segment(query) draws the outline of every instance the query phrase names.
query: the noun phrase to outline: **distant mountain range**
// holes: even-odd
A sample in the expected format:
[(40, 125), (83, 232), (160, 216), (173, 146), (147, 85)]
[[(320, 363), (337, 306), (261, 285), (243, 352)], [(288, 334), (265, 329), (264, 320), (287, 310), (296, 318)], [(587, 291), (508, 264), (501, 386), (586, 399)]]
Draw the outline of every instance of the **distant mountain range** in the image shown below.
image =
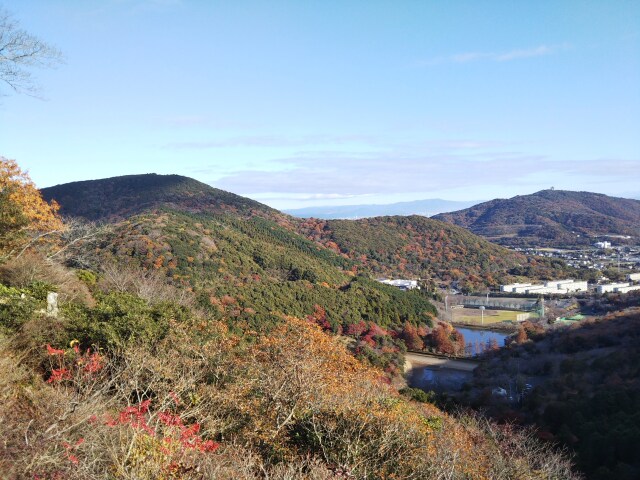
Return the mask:
[(426, 199), (422, 200), (384, 204), (343, 205), (337, 206), (319, 206), (284, 210), (284, 212), (297, 217), (306, 218), (333, 219), (356, 219), (381, 216), (396, 215), (420, 215), (430, 217), (440, 213), (452, 211), (467, 208), (479, 202), (450, 201), (441, 199)]
[[(560, 246), (581, 245), (593, 242), (594, 237), (612, 235), (623, 237), (630, 236), (629, 241), (634, 242), (640, 240), (640, 201), (614, 197), (596, 193), (554, 190), (545, 190), (529, 195), (518, 196), (508, 199), (497, 199), (486, 202), (458, 211), (436, 215), (434, 218), (467, 228), (473, 232), (499, 244), (519, 246), (531, 245), (546, 246)], [(625, 238), (616, 238), (618, 242), (625, 242)]]

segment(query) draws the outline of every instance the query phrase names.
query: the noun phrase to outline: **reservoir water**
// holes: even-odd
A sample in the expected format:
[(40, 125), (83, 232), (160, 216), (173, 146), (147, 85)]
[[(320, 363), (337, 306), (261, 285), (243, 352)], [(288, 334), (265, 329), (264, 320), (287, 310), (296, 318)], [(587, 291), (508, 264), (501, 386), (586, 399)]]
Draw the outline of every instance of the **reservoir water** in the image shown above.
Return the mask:
[(434, 391), (440, 393), (460, 390), (463, 384), (469, 381), (473, 376), (473, 372), (456, 370), (452, 369), (433, 366), (416, 366), (407, 373), (407, 382), (409, 386), (427, 391)]
[(479, 354), (486, 349), (493, 343), (499, 347), (503, 347), (508, 334), (502, 331), (490, 330), (483, 330), (460, 327), (455, 327), (464, 337), (465, 343), (467, 346), (468, 352), (471, 356)]
[[(473, 375), (473, 371), (468, 371), (440, 366), (415, 364), (411, 370), (407, 373), (407, 382), (412, 387), (420, 388), (426, 391), (432, 390), (437, 392), (456, 391), (461, 389), (463, 385), (471, 379)], [(482, 330), (460, 327), (455, 328), (463, 334), (467, 348), (467, 354), (473, 356), (492, 346), (504, 347), (508, 334), (502, 331), (486, 330)]]

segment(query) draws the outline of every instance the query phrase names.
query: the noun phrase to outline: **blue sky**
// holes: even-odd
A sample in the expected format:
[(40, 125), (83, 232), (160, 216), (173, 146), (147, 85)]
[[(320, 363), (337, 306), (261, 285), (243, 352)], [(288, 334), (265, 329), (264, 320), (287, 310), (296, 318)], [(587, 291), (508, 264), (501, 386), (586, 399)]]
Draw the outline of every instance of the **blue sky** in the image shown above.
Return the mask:
[(71, 181), (139, 173), (178, 173), (283, 209), (326, 204), (383, 203), (437, 197), (453, 200), (479, 200), (530, 193), (548, 187), (599, 192), (622, 196), (640, 196), (640, 2), (634, 1), (352, 1), (58, 0), (0, 0), (26, 30), (61, 49), (67, 61), (56, 69), (36, 72), (45, 101), (20, 94), (0, 97), (0, 155), (16, 159), (40, 187)]

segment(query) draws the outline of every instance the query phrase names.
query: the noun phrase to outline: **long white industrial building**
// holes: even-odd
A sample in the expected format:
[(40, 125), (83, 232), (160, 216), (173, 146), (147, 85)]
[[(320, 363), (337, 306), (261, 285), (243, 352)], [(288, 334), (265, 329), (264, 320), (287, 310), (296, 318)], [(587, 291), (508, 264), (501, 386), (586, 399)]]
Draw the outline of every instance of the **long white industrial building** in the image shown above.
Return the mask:
[(624, 283), (615, 283), (598, 285), (597, 289), (597, 293), (600, 294), (611, 292), (616, 292), (618, 288), (622, 288), (629, 287), (630, 283), (626, 282)]
[(393, 286), (401, 289), (402, 290), (406, 290), (421, 289), (418, 285), (418, 280), (412, 280), (398, 279), (394, 280), (390, 279), (379, 279), (378, 281), (381, 283)]
[(560, 289), (563, 288), (571, 292), (587, 291), (588, 289), (588, 282), (586, 281), (575, 281), (577, 282), (566, 283), (561, 286), (557, 287)]
[(640, 285), (629, 285), (631, 286), (621, 287), (617, 287), (615, 290), (616, 293), (627, 293), (627, 292), (640, 290)]
[(519, 283), (504, 285), (500, 287), (502, 292), (532, 294), (564, 294), (572, 292), (588, 291), (588, 286), (587, 281), (575, 281), (572, 279), (567, 279), (563, 280), (554, 280), (548, 281), (543, 284)]
[(531, 286), (531, 283), (516, 283), (512, 284), (502, 285), (501, 284), (500, 289), (502, 292), (507, 292), (511, 293), (515, 292), (515, 289), (521, 287), (526, 287)]
[[(543, 284), (517, 283), (509, 284), (500, 286), (500, 291), (505, 292), (519, 294), (541, 294), (558, 295), (586, 291), (588, 290), (588, 281), (576, 281), (572, 279), (566, 279), (564, 280), (554, 280), (548, 281)], [(611, 292), (616, 293), (625, 293), (632, 291), (640, 290), (640, 285), (635, 285), (629, 283), (640, 279), (640, 273), (634, 273), (627, 276), (629, 282), (623, 282), (597, 285), (597, 293), (602, 294)]]

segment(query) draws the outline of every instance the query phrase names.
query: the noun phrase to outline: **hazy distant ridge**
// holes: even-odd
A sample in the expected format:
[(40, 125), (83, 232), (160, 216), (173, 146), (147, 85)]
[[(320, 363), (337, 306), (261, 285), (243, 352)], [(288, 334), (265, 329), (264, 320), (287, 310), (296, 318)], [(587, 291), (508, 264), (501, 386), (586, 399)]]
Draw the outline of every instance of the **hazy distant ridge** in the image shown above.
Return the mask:
[(467, 208), (479, 202), (452, 201), (440, 199), (426, 199), (422, 200), (395, 203), (389, 204), (373, 204), (305, 207), (305, 208), (283, 210), (284, 212), (294, 216), (304, 218), (339, 219), (354, 219), (381, 216), (404, 215), (415, 215), (432, 216), (437, 214)]

